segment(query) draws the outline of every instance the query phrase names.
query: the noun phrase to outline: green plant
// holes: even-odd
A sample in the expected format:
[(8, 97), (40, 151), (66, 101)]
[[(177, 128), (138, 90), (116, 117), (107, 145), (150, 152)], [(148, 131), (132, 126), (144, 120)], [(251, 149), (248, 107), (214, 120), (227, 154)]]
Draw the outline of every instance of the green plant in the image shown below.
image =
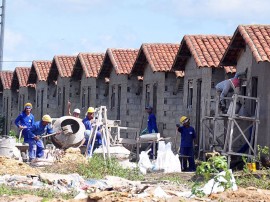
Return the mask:
[(247, 157), (243, 156), (242, 155), (242, 159), (244, 163), (243, 170), (244, 173), (250, 173), (250, 171), (247, 165)]
[(198, 166), (196, 170), (196, 174), (203, 176), (205, 180), (209, 180), (212, 174), (214, 174), (218, 173), (222, 171), (228, 171), (227, 160), (225, 156), (215, 156), (210, 158), (209, 158), (207, 162), (202, 162), (200, 166)]
[(269, 147), (267, 146), (263, 146), (257, 145), (257, 149), (258, 153), (257, 151), (257, 156), (254, 160), (258, 162), (261, 169), (262, 168), (263, 168), (261, 159), (262, 155), (269, 156)]
[(15, 131), (16, 130), (10, 130), (8, 135), (12, 137), (16, 137), (17, 135)]

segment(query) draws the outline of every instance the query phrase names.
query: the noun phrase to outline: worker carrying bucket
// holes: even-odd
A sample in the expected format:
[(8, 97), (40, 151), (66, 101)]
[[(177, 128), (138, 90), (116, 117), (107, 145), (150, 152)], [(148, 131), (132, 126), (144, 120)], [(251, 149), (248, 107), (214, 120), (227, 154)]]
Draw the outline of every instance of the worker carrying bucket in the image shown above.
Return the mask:
[[(180, 119), (181, 126), (178, 124), (176, 124), (177, 129), (181, 134), (181, 135), (180, 156), (182, 164), (182, 171), (195, 171), (196, 169), (195, 165), (194, 154), (193, 143), (196, 137), (196, 134), (194, 129), (191, 125), (190, 127), (190, 120), (188, 117), (184, 116), (183, 115)], [(187, 161), (188, 159), (189, 167), (187, 167), (187, 166)]]
[[(28, 139), (29, 149), (29, 161), (31, 161), (36, 158), (40, 158), (43, 157), (44, 153), (44, 145), (42, 139), (42, 135), (46, 133), (49, 134), (53, 134), (54, 132), (51, 126), (52, 120), (52, 119), (49, 115), (45, 115), (41, 118), (43, 119), (40, 121), (35, 122), (31, 127), (26, 129), (26, 134)], [(55, 135), (62, 133), (60, 132), (56, 132)]]

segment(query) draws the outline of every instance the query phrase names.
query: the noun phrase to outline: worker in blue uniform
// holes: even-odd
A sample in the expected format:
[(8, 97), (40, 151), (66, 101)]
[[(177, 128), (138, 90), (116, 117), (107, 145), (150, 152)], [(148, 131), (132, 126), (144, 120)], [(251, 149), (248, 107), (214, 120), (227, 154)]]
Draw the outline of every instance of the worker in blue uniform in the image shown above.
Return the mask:
[[(87, 111), (87, 115), (86, 116), (83, 120), (83, 124), (84, 124), (86, 129), (85, 134), (85, 140), (84, 145), (86, 145), (87, 146), (91, 132), (92, 132), (93, 128), (91, 121), (94, 117), (95, 109), (93, 107), (89, 107)], [(102, 136), (100, 132), (99, 131), (99, 127), (96, 134), (96, 137), (93, 148), (93, 151), (101, 145), (102, 145)], [(90, 142), (90, 144), (88, 148), (88, 155), (90, 155), (91, 150), (93, 143), (94, 142)], [(91, 139), (90, 141), (92, 141)], [(93, 137), (92, 138), (93, 140)]]
[[(42, 135), (46, 133), (49, 134), (50, 134), (54, 133), (54, 132), (51, 126), (52, 120), (52, 119), (49, 115), (45, 115), (41, 118), (43, 119), (40, 121), (35, 122), (30, 128), (27, 128), (25, 129), (28, 137), (29, 151), (29, 161), (31, 161), (36, 158), (40, 158), (43, 157), (44, 153), (44, 145), (42, 140), (41, 139)], [(60, 132), (58, 132), (55, 134), (60, 134)]]
[[(158, 133), (158, 130), (156, 121), (156, 117), (154, 113), (153, 112), (153, 108), (151, 106), (147, 106), (146, 108), (145, 106), (145, 109), (148, 114), (147, 127), (148, 133)], [(154, 146), (152, 145), (150, 153), (150, 159), (154, 159)], [(157, 149), (157, 145), (156, 143), (156, 147)]]
[(32, 105), (31, 103), (27, 103), (24, 105), (24, 109), (15, 120), (15, 124), (21, 131), (22, 129), (22, 134), (24, 137), (24, 141), (25, 143), (28, 142), (27, 136), (26, 133), (27, 130), (25, 130), (23, 129), (27, 128), (31, 127), (34, 123), (35, 121), (34, 119), (34, 115), (31, 113), (32, 109)]
[[(196, 134), (194, 129), (191, 125), (190, 127), (190, 120), (188, 117), (184, 116), (183, 115), (180, 119), (180, 123), (184, 126), (180, 126), (179, 124), (176, 125), (178, 129), (178, 133), (179, 131), (181, 134), (180, 157), (181, 156), (184, 158), (181, 158), (182, 164), (182, 170), (185, 171), (195, 171), (196, 169), (194, 157), (194, 153), (193, 144), (195, 137), (196, 139)], [(187, 167), (187, 160), (188, 158), (189, 167)], [(185, 156), (188, 156), (186, 159)]]

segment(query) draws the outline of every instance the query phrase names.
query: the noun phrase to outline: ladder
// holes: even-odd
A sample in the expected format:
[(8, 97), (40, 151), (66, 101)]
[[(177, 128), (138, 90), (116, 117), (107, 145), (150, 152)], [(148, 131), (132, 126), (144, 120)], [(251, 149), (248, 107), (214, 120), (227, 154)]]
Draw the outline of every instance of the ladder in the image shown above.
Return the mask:
[[(94, 125), (93, 129), (92, 129), (88, 140), (86, 149), (85, 154), (86, 157), (91, 157), (93, 153), (94, 143), (95, 142), (98, 130), (99, 128), (101, 131), (102, 138), (102, 142), (103, 156), (105, 161), (106, 157), (110, 160), (111, 157), (110, 152), (110, 135), (108, 130), (107, 115), (107, 110), (106, 106), (100, 106), (100, 107), (95, 109), (94, 119), (95, 118), (93, 125)], [(88, 150), (91, 144), (92, 144), (91, 151), (90, 149), (90, 153), (88, 156)], [(105, 150), (106, 147), (106, 152)]]

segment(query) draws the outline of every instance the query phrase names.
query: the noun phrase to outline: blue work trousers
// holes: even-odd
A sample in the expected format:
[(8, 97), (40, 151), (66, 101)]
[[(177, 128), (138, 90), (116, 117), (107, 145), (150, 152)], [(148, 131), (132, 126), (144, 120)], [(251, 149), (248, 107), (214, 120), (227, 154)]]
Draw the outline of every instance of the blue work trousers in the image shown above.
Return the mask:
[[(196, 169), (194, 157), (194, 151), (193, 147), (181, 147), (180, 150), (180, 155), (185, 156), (189, 156), (188, 158), (180, 157), (182, 162), (181, 161), (182, 165), (182, 171), (195, 171)], [(189, 163), (189, 167), (187, 167), (187, 159)]]
[(44, 145), (42, 140), (40, 139), (38, 140), (30, 139), (26, 142), (29, 144), (29, 161), (30, 161), (36, 158), (40, 158), (44, 156)]

